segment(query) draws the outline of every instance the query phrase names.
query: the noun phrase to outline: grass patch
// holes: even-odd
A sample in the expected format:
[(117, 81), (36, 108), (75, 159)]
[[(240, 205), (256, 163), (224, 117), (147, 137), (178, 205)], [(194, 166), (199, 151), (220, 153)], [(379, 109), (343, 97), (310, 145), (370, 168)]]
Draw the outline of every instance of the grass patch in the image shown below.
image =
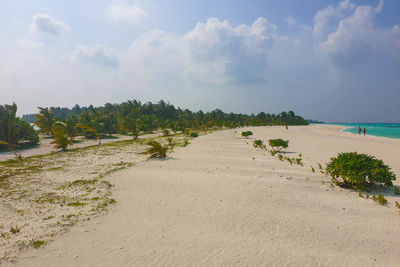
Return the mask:
[(387, 202), (387, 201), (384, 196), (384, 194), (380, 194), (378, 191), (378, 196), (372, 196), (373, 201), (377, 202), (381, 205), (385, 205)]
[(86, 205), (87, 204), (79, 201), (75, 201), (75, 202), (68, 203), (67, 206), (74, 207), (78, 207)]
[(47, 244), (47, 241), (39, 240), (32, 240), (34, 239), (30, 240), (30, 245), (34, 248), (38, 248), (42, 246), (43, 245)]

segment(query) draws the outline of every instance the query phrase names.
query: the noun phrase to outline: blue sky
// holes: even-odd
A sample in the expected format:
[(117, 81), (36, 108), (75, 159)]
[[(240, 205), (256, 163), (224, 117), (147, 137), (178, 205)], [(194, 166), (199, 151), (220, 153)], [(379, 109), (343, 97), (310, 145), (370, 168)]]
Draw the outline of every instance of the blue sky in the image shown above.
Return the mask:
[(329, 1), (325, 0), (249, 1), (209, 1), (97, 0), (42, 1), (0, 0), (0, 104), (15, 102), (19, 105), (19, 114), (36, 112), (36, 106), (102, 105), (107, 102), (114, 103), (136, 98), (144, 102), (163, 99), (183, 108), (209, 110), (220, 108), (227, 112), (257, 113), (262, 112), (277, 113), (283, 110), (293, 110), (304, 117), (328, 121), (400, 122), (400, 18), (400, 0), (361, 0)]

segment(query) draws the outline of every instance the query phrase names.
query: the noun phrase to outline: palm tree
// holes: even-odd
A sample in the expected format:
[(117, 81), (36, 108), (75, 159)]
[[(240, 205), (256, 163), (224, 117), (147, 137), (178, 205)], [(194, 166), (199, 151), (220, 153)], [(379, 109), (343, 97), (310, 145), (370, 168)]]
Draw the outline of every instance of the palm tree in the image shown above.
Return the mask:
[(152, 141), (150, 141), (146, 144), (150, 146), (145, 152), (145, 154), (150, 154), (150, 158), (157, 158), (161, 159), (166, 158), (166, 154), (168, 150), (168, 146), (162, 146), (161, 143), (158, 142), (154, 140)]
[(40, 132), (49, 135), (49, 134), (53, 134), (52, 131), (52, 126), (55, 120), (53, 115), (51, 111), (47, 108), (38, 107), (39, 111), (39, 113), (34, 115), (36, 119), (36, 120), (34, 123), (36, 126), (40, 128)]
[(72, 138), (67, 134), (66, 127), (65, 123), (61, 122), (57, 122), (52, 126), (52, 130), (54, 138), (54, 139), (51, 143), (56, 145), (54, 147), (57, 149), (62, 149), (62, 151), (66, 151), (67, 147), (70, 145), (72, 145)]

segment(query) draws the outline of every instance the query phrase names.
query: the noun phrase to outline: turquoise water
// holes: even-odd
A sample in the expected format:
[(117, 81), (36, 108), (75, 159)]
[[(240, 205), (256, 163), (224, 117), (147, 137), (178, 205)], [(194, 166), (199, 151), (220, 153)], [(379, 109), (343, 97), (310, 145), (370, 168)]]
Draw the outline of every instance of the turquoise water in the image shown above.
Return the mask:
[[(400, 139), (400, 124), (366, 124), (346, 123), (330, 123), (328, 124), (338, 125), (342, 125), (347, 126), (352, 128), (345, 129), (344, 131), (349, 133), (358, 134), (358, 127), (361, 127), (361, 129), (366, 128), (366, 135), (370, 135), (384, 137)], [(363, 134), (363, 132), (360, 133)]]

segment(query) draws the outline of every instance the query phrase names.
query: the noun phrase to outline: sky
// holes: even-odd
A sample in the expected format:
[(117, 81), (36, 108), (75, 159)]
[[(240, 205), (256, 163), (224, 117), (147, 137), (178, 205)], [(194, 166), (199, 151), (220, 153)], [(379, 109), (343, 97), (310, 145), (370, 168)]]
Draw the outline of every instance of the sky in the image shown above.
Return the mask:
[(37, 112), (37, 107), (59, 106), (63, 107), (101, 105), (136, 99), (142, 102), (164, 100), (178, 107), (196, 110), (210, 111), (219, 108), (226, 112), (245, 113), (275, 113), (291, 110), (306, 118), (330, 122), (400, 122), (400, 0), (349, 0), (339, 1), (317, 0), (218, 0), (157, 0), (60, 0), (0, 0), (0, 104), (17, 103), (19, 115)]

